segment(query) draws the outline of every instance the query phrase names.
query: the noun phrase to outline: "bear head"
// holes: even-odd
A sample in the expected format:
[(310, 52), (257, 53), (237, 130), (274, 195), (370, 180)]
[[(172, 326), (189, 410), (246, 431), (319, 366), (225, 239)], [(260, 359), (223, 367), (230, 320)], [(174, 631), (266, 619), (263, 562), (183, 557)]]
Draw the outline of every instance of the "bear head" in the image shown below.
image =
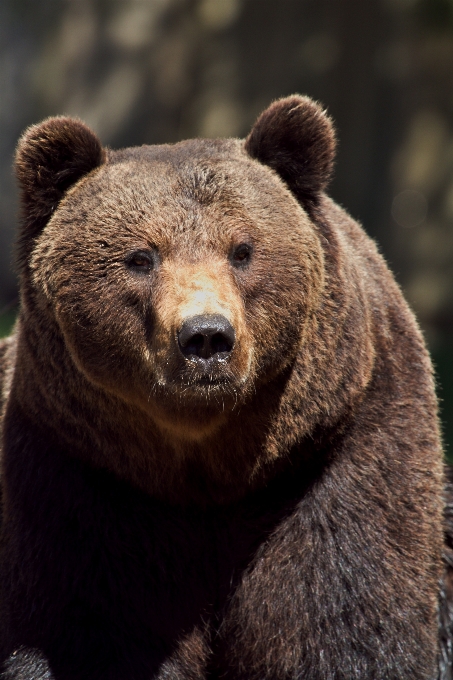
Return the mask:
[(113, 151), (102, 147), (96, 135), (80, 121), (63, 117), (51, 118), (27, 130), (18, 144), (15, 167), (21, 191), (22, 224), (17, 245), (22, 305), (17, 334), (22, 367), (16, 371), (16, 396), (31, 419), (55, 433), (55, 441), (95, 464), (108, 467), (149, 491), (165, 486), (174, 497), (180, 480), (203, 476), (202, 486), (216, 497), (216, 486), (242, 494), (252, 484), (260, 485), (296, 448), (317, 440), (317, 434), (336, 426), (369, 382), (374, 356), (366, 278), (342, 233), (350, 218), (323, 194), (332, 169), (335, 144), (332, 124), (323, 110), (310, 99), (294, 96), (274, 102), (257, 120), (246, 140), (190, 140), (171, 145), (145, 146)]
[(259, 119), (246, 140), (192, 140), (173, 145), (146, 146), (118, 151), (104, 150), (95, 135), (81, 121), (63, 117), (49, 119), (25, 132), (17, 148), (16, 169), (22, 192), (23, 224), (19, 239), (20, 273), (41, 312), (56, 326), (73, 361), (88, 381), (147, 412), (157, 425), (186, 437), (202, 437), (248, 396), (285, 369), (298, 351), (323, 285), (323, 254), (308, 213), (331, 174), (334, 145), (331, 121), (313, 101), (297, 96), (275, 102)]

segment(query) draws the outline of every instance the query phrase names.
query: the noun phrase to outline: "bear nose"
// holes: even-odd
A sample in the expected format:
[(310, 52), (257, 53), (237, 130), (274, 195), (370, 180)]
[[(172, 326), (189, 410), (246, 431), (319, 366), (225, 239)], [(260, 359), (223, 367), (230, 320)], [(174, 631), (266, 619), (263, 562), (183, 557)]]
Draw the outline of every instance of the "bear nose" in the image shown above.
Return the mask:
[(230, 353), (233, 348), (235, 340), (235, 333), (234, 329), (228, 320), (224, 317), (220, 315), (196, 315), (185, 320), (178, 334), (178, 338), (179, 346), (183, 355), (187, 357), (196, 356), (206, 360), (216, 355)]

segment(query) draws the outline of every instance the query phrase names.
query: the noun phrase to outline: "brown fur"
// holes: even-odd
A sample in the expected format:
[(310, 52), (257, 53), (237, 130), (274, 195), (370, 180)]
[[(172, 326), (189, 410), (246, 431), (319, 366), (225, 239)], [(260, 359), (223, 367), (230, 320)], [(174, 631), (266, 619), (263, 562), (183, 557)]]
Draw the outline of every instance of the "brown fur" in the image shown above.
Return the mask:
[[(443, 479), (436, 406), (430, 361), (416, 323), (377, 249), (353, 220), (323, 193), (333, 165), (334, 135), (330, 121), (313, 101), (296, 96), (275, 102), (256, 122), (247, 140), (191, 140), (179, 144), (104, 152), (95, 136), (79, 122), (56, 117), (28, 130), (18, 145), (16, 167), (22, 191), (23, 224), (19, 239), (21, 314), (16, 334), (14, 372), (6, 399), (4, 436), (6, 497), (13, 498), (18, 468), (14, 451), (58, 451), (57, 461), (81, 461), (93, 470), (107, 470), (165, 507), (180, 507), (183, 519), (196, 507), (198, 522), (220, 522), (207, 552), (223, 544), (231, 546), (215, 558), (207, 583), (230, 584), (217, 606), (209, 599), (171, 642), (174, 649), (147, 678), (321, 679), (330, 678), (433, 678), (438, 655), (438, 599), (442, 549)], [(235, 343), (228, 360), (215, 364), (206, 383), (197, 364), (184, 358), (178, 348), (177, 334), (186, 317), (219, 313), (235, 327)], [(46, 649), (56, 674), (72, 656), (70, 642), (63, 662), (44, 634), (14, 632), (2, 644), (9, 654), (9, 640)], [(8, 504), (6, 577), (22, 554), (14, 523), (22, 512)], [(128, 257), (137, 251), (149, 253), (154, 265), (145, 275), (127, 267)], [(13, 621), (21, 596), (5, 592), (3, 609)], [(250, 264), (235, 265), (234, 250), (244, 242), (251, 247)], [(24, 413), (33, 436), (26, 446), (15, 431)], [(172, 532), (169, 519), (170, 542), (195, 540)], [(184, 594), (184, 582), (175, 575), (174, 581)], [(39, 591), (35, 601), (49, 604)], [(48, 548), (58, 561), (58, 546)]]

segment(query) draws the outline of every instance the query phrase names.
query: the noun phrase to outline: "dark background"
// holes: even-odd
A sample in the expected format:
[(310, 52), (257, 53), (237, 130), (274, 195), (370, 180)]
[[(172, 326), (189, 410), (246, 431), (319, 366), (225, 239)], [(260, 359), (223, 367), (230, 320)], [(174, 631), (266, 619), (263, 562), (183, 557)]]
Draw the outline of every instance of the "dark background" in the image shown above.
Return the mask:
[(26, 126), (50, 115), (64, 113), (81, 117), (98, 133), (103, 142), (114, 147), (147, 143), (170, 142), (193, 136), (245, 136), (257, 114), (275, 98), (295, 92), (305, 93), (323, 102), (336, 122), (339, 141), (338, 161), (331, 193), (378, 242), (418, 316), (433, 355), (437, 371), (447, 449), (453, 457), (453, 0), (39, 0), (0, 0), (0, 334), (7, 333), (14, 318), (17, 295), (12, 252), (17, 206), (11, 164), (16, 140)]

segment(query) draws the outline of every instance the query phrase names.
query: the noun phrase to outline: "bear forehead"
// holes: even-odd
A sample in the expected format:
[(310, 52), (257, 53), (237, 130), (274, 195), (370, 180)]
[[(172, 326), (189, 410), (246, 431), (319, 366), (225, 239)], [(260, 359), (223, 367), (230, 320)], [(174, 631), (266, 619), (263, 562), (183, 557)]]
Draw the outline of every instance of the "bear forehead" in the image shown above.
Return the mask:
[(184, 232), (197, 232), (197, 238), (228, 237), (234, 233), (274, 233), (277, 225), (280, 238), (285, 231), (289, 238), (305, 230), (308, 220), (307, 215), (274, 171), (249, 158), (241, 140), (190, 140), (172, 145), (134, 147), (108, 153), (107, 162), (70, 189), (51, 222), (65, 225), (73, 232), (88, 231), (95, 236), (115, 230), (116, 238), (141, 233), (143, 228), (166, 240)]
[(235, 139), (190, 139), (173, 144), (151, 145), (143, 145), (139, 147), (130, 147), (117, 150), (109, 150), (108, 163), (112, 165), (131, 159), (144, 162), (160, 161), (175, 166), (188, 165), (202, 161), (217, 163), (221, 161), (227, 162), (233, 159), (249, 159), (243, 148), (243, 141)]
[(179, 203), (192, 200), (200, 205), (212, 205), (235, 208), (243, 207), (252, 210), (258, 206), (261, 212), (269, 203), (270, 196), (275, 202), (273, 209), (280, 209), (286, 212), (302, 209), (291, 193), (273, 170), (251, 159), (244, 150), (242, 140), (185, 140), (173, 145), (164, 145), (133, 147), (116, 151), (109, 151), (106, 165), (100, 168), (95, 182), (104, 196), (106, 190), (118, 197), (123, 189), (132, 189), (137, 197), (142, 190), (144, 196), (165, 202), (174, 198)]

